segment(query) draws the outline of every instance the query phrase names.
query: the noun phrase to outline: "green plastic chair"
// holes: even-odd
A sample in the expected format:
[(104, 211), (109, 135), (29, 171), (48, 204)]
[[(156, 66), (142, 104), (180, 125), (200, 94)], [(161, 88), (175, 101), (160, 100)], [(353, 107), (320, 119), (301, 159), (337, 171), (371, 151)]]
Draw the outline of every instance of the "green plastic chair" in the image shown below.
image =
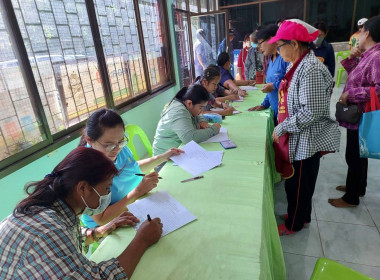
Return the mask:
[[(350, 52), (348, 49), (347, 51), (343, 51), (337, 52), (336, 57), (336, 65), (337, 65), (343, 60), (349, 56)], [(341, 67), (337, 69), (337, 80), (336, 87), (338, 87), (339, 88), (341, 81), (342, 76), (345, 71), (344, 67), (341, 66)]]
[(310, 280), (347, 280), (345, 279), (354, 280), (376, 280), (369, 277), (339, 263), (329, 259), (323, 258), (319, 258), (316, 263), (313, 273)]
[(135, 135), (138, 135), (148, 153), (149, 153), (150, 157), (152, 157), (152, 146), (147, 136), (143, 130), (137, 125), (131, 124), (126, 126), (125, 131), (129, 137), (129, 141), (127, 145), (130, 150), (132, 151), (133, 157), (137, 162), (139, 159), (139, 157), (135, 148), (133, 141)]

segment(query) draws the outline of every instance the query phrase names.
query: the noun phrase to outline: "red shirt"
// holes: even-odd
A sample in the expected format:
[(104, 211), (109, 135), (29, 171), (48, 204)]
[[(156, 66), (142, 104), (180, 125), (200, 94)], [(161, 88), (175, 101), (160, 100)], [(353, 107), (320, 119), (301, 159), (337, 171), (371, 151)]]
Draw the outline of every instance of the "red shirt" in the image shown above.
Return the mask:
[(238, 59), (237, 67), (241, 67), (242, 69), (242, 75), (241, 79), (244, 80), (246, 80), (244, 72), (245, 72), (245, 69), (244, 64), (247, 57), (248, 51), (251, 48), (244, 47), (239, 54)]

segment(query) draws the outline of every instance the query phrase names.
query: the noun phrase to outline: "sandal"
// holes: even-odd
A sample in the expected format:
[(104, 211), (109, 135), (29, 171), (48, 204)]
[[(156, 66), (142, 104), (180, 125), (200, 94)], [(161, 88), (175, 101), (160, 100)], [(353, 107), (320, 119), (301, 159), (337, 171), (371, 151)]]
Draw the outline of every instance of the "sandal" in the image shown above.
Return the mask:
[(280, 236), (289, 235), (297, 233), (296, 231), (292, 231), (287, 229), (285, 225), (286, 224), (282, 224), (278, 226), (278, 231)]

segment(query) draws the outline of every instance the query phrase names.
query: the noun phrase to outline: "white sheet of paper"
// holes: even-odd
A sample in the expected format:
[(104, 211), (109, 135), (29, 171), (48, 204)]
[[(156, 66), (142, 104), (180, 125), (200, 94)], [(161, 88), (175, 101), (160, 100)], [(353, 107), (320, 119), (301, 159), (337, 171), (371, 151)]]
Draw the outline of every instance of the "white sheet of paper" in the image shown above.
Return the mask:
[(244, 97), (241, 96), (240, 95), (238, 100), (233, 100), (230, 102), (243, 102), (244, 101)]
[(215, 154), (208, 152), (195, 142), (191, 141), (181, 148), (185, 153), (181, 153), (180, 155), (175, 155), (169, 158), (175, 163), (183, 169), (188, 172), (194, 176), (198, 176), (198, 175), (207, 171), (221, 164), (221, 161), (219, 157), (215, 157)]
[(236, 110), (232, 112), (234, 113), (232, 114), (237, 114), (242, 113), (240, 111)]
[(240, 89), (248, 91), (251, 90), (257, 90), (259, 89), (255, 86), (239, 86)]
[(224, 151), (207, 151), (207, 153), (213, 157), (215, 157), (216, 160), (220, 161), (220, 162), (219, 166), (222, 162), (222, 158), (223, 158)]
[(202, 142), (203, 143), (211, 143), (224, 141), (229, 140), (228, 134), (227, 132), (227, 128), (225, 128), (221, 127), (220, 130), (219, 134), (213, 136), (207, 140)]
[(179, 202), (166, 191), (160, 191), (150, 196), (137, 201), (129, 205), (128, 206), (128, 210), (136, 216), (141, 222), (134, 227), (136, 230), (140, 227), (141, 223), (147, 219), (148, 213), (152, 219), (156, 217), (160, 218), (163, 225), (162, 237), (193, 221), (197, 219), (196, 217)]
[(209, 110), (214, 111), (222, 111), (225, 109), (221, 108), (212, 108)]

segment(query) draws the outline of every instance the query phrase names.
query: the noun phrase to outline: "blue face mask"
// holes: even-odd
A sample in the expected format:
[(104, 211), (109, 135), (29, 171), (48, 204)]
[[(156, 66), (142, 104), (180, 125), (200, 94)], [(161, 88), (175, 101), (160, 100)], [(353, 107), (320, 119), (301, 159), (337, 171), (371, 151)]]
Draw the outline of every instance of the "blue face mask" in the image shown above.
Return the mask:
[(82, 195), (81, 197), (83, 201), (86, 206), (82, 214), (85, 214), (91, 216), (99, 214), (103, 212), (109, 205), (111, 201), (111, 191), (109, 194), (101, 196), (100, 195), (96, 190), (96, 189), (93, 188), (96, 193), (98, 194), (99, 198), (99, 205), (96, 209), (92, 208), (89, 207), (83, 197)]
[(254, 43), (253, 43), (250, 45), (254, 48), (257, 48), (258, 44)]

